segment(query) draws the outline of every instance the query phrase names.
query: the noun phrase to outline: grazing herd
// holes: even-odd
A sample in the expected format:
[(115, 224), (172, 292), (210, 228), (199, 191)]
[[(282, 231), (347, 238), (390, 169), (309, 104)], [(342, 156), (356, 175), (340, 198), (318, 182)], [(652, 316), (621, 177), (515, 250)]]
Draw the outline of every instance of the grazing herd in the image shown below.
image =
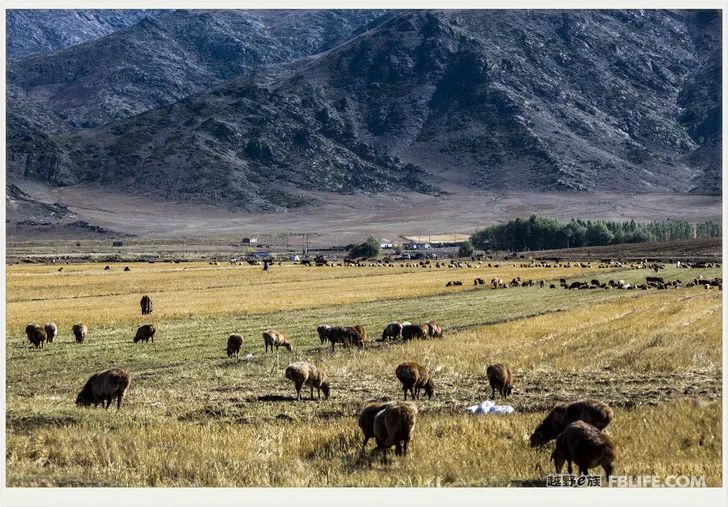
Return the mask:
[[(565, 463), (571, 475), (575, 463), (580, 474), (588, 474), (590, 469), (601, 466), (608, 478), (612, 473), (616, 456), (615, 445), (605, 429), (614, 417), (612, 409), (603, 401), (589, 399), (568, 403), (557, 403), (530, 436), (530, 447), (541, 447), (555, 439), (555, 445), (551, 456), (556, 472), (560, 473)], [(385, 460), (389, 450), (394, 446), (396, 455), (406, 455), (414, 434), (418, 411), (416, 404), (423, 390), (428, 398), (433, 398), (435, 385), (429, 368), (417, 362), (410, 361), (399, 364), (394, 372), (402, 387), (403, 400), (376, 400), (367, 402), (358, 416), (358, 424), (364, 436), (363, 451), (372, 437)], [(119, 367), (92, 374), (77, 396), (76, 404), (80, 406), (101, 405), (107, 410), (115, 398), (118, 411), (131, 382), (130, 374)], [(296, 361), (286, 367), (284, 377), (294, 384), (297, 400), (302, 400), (302, 389), (309, 388), (311, 400), (331, 397), (330, 379), (324, 369), (306, 361)], [(443, 327), (434, 321), (418, 324), (393, 320), (384, 326), (379, 342), (421, 340), (444, 337)], [(321, 344), (330, 343), (332, 352), (339, 346), (345, 348), (353, 346), (363, 348), (369, 339), (362, 325), (340, 326), (321, 324), (316, 328)], [(560, 280), (558, 285), (569, 290), (604, 288), (631, 289), (665, 289), (683, 286), (681, 281), (666, 282), (661, 276), (647, 276), (643, 285), (632, 285), (621, 280), (604, 282), (594, 279), (589, 282)], [(497, 393), (505, 400), (513, 394), (513, 374), (507, 364), (497, 363), (487, 366), (486, 373), (493, 401)], [(36, 348), (43, 348), (45, 342), (52, 343), (59, 333), (55, 323), (50, 322), (44, 325), (29, 324), (25, 330), (29, 342)], [(262, 333), (266, 354), (282, 347), (293, 353), (293, 346), (284, 333), (270, 328)], [(515, 287), (545, 287), (545, 281), (522, 280), (518, 276), (509, 282), (494, 277), (489, 284), (493, 289)], [(228, 358), (239, 357), (244, 341), (241, 334), (229, 334), (225, 350)], [(137, 330), (132, 342), (154, 342), (155, 325), (143, 323)], [(84, 343), (88, 334), (88, 327), (80, 322), (73, 325), (71, 330), (77, 344)], [(722, 278), (704, 280), (700, 276), (685, 286), (703, 285), (706, 289), (717, 286), (722, 291)], [(152, 299), (145, 294), (139, 302), (142, 316), (153, 312)], [(474, 286), (487, 285), (484, 278), (474, 278)], [(463, 285), (459, 280), (446, 282), (448, 287)], [(644, 265), (657, 272), (661, 265)], [(419, 265), (432, 267), (428, 261)], [(462, 267), (452, 263), (447, 267)]]
[[(666, 281), (661, 277), (647, 276), (644, 284), (631, 284), (621, 280), (610, 280), (605, 282), (595, 279), (588, 281), (577, 280), (570, 283), (564, 278), (560, 278), (559, 287), (569, 290), (590, 289), (621, 289), (625, 290), (670, 289), (683, 287), (682, 280)], [(546, 288), (546, 280), (521, 280), (519, 276), (508, 282), (496, 277), (491, 279), (489, 284), (492, 289), (502, 289), (520, 287), (533, 287)], [(687, 287), (702, 285), (706, 290), (715, 287), (722, 291), (722, 278), (705, 279), (701, 276), (683, 285)], [(451, 280), (446, 283), (446, 287), (457, 286), (463, 286), (463, 282), (458, 280)], [(474, 286), (487, 285), (483, 278), (477, 277), (472, 281)], [(549, 288), (554, 289), (558, 287), (554, 284), (549, 284)]]

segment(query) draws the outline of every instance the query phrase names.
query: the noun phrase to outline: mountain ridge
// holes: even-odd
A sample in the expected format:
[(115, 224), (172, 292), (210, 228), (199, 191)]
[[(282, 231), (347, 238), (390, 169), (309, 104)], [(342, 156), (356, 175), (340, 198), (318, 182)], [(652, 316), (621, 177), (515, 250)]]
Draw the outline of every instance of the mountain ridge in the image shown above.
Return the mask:
[[(17, 135), (9, 145), (9, 173), (62, 184), (95, 181), (166, 199), (227, 206), (243, 210), (280, 211), (310, 204), (303, 190), (382, 193), (401, 191), (440, 192), (451, 183), (486, 189), (530, 188), (540, 190), (660, 192), (720, 191), (719, 127), (712, 119), (722, 100), (713, 93), (721, 62), (710, 46), (720, 34), (720, 17), (711, 11), (399, 11), (360, 25), (347, 39), (319, 53), (268, 66), (261, 66), (241, 77), (215, 83), (215, 89), (201, 91), (145, 112), (79, 131)], [(22, 108), (12, 121), (26, 120)], [(160, 20), (146, 20), (151, 28)], [(32, 130), (22, 125), (15, 132)]]

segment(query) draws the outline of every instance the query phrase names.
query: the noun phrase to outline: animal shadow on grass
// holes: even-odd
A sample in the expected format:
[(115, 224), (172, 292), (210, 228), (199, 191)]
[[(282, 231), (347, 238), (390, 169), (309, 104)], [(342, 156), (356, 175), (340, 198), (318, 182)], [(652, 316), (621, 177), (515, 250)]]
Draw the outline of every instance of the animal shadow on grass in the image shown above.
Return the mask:
[[(284, 402), (297, 401), (297, 398), (295, 396), (291, 396), (271, 394), (263, 395), (257, 397), (258, 401), (265, 402)], [(313, 401), (308, 398), (303, 398), (302, 401)]]
[(352, 472), (359, 470), (372, 468), (376, 464), (387, 464), (387, 462), (379, 451), (371, 447), (362, 450), (360, 439), (358, 437), (354, 443), (348, 435), (339, 435), (331, 438), (306, 455), (306, 459), (310, 460), (325, 459), (341, 459), (342, 470)]
[(78, 423), (82, 420), (80, 415), (74, 414), (65, 414), (51, 415), (42, 414), (17, 416), (10, 414), (7, 421), (7, 426), (13, 428), (16, 433), (29, 434), (33, 434), (35, 430), (40, 429), (54, 427), (63, 427)]

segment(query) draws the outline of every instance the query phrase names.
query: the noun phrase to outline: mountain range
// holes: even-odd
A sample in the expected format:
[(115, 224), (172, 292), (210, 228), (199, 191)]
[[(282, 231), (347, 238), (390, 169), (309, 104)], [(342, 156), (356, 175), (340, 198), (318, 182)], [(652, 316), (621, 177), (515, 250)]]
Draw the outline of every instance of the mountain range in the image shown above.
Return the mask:
[(173, 11), (130, 14), (115, 30), (81, 43), (52, 52), (50, 45), (23, 40), (23, 35), (9, 23), (8, 38), (15, 55), (34, 54), (8, 62), (8, 182), (35, 180), (50, 185), (94, 184), (152, 198), (254, 211), (282, 211), (313, 203), (309, 191), (348, 193), (418, 192), (436, 195), (464, 188), (494, 191), (513, 189), (576, 192), (673, 192), (720, 193), (721, 99), (721, 24), (720, 11), (610, 10), (361, 11)]

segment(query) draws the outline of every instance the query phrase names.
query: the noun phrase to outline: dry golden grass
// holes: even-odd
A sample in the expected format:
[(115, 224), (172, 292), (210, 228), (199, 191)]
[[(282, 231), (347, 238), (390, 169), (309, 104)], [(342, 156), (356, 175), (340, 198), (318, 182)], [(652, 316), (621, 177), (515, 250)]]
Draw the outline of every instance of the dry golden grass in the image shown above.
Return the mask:
[(206, 263), (166, 264), (130, 264), (132, 272), (122, 272), (123, 265), (115, 265), (110, 272), (104, 271), (104, 264), (84, 264), (64, 266), (64, 272), (58, 272), (56, 266), (18, 265), (7, 267), (7, 326), (11, 329), (23, 329), (27, 323), (46, 315), (64, 329), (82, 318), (89, 325), (122, 325), (138, 321), (138, 303), (142, 294), (151, 294), (155, 305), (155, 319), (176, 319), (194, 316), (257, 314), (269, 312), (444, 294), (471, 287), (445, 288), (446, 281), (457, 279), (471, 286), (475, 277), (511, 279), (519, 275), (525, 279), (557, 279), (561, 277), (589, 276), (599, 270), (579, 268), (518, 268), (509, 263), (497, 268), (430, 269), (398, 267), (304, 267), (296, 265), (275, 266), (265, 273), (260, 266), (211, 266)]
[[(721, 397), (721, 293), (698, 288), (663, 291), (573, 291), (531, 288), (499, 290), (468, 286), (445, 289), (444, 282), (455, 278), (470, 284), (475, 276), (531, 279), (586, 278), (644, 280), (645, 271), (526, 269), (506, 264), (497, 269), (345, 268), (274, 267), (269, 273), (257, 268), (197, 265), (132, 264), (130, 273), (103, 271), (103, 264), (69, 265), (59, 274), (56, 266), (10, 266), (7, 287), (7, 465), (9, 485), (327, 486), (504, 485), (540, 480), (548, 466), (548, 450), (531, 450), (524, 439), (555, 400), (592, 396), (603, 398), (619, 409), (612, 432), (619, 447), (617, 473), (641, 475), (704, 474), (712, 485), (720, 484), (720, 402), (691, 403), (678, 398), (715, 400)], [(356, 415), (363, 400), (378, 396), (402, 396), (393, 369), (405, 359), (428, 363), (435, 375), (436, 397), (418, 402), (421, 412), (411, 456), (385, 465), (361, 455)], [(445, 339), (336, 351), (319, 344), (315, 325), (363, 323), (374, 340), (385, 323), (396, 318), (410, 321), (438, 320), (446, 329)], [(127, 368), (134, 377), (121, 412), (76, 408), (72, 401), (90, 373), (113, 366)], [(481, 401), (489, 394), (483, 369), (495, 360), (510, 363), (515, 373), (514, 414), (504, 417), (471, 417), (462, 414), (464, 406)], [(282, 375), (288, 362), (304, 359), (321, 364), (332, 376), (333, 398), (322, 402), (294, 402), (292, 385)], [(57, 321), (62, 335), (43, 350), (29, 350), (22, 331), (27, 322)], [(264, 354), (260, 332), (269, 326), (284, 330), (294, 342), (294, 353)], [(136, 325), (153, 321), (159, 330), (154, 343), (134, 345), (131, 341)], [(224, 352), (226, 336), (236, 330), (245, 337), (243, 358), (227, 359)], [(79, 319), (90, 325), (89, 340), (81, 345), (74, 344), (68, 328)], [(666, 277), (719, 276), (719, 270), (669, 270), (660, 273)], [(156, 307), (152, 316), (140, 317), (138, 303), (142, 293), (151, 293)]]
[[(500, 486), (539, 483), (550, 470), (550, 448), (531, 449), (526, 438), (544, 414), (514, 414), (510, 416), (422, 415), (418, 420), (409, 456), (385, 464), (372, 457), (372, 442), (365, 453), (360, 453), (362, 438), (352, 416), (311, 423), (280, 420), (262, 425), (218, 424), (197, 425), (178, 422), (145, 421), (128, 412), (109, 412), (93, 418), (93, 423), (46, 428), (10, 436), (7, 457), (9, 485), (34, 486), (298, 486)], [(709, 486), (721, 485), (721, 403), (699, 404), (677, 400), (657, 407), (643, 406), (631, 411), (618, 410), (609, 429), (618, 446), (615, 475), (704, 475)]]
[(570, 372), (612, 369), (659, 372), (720, 371), (722, 358), (720, 343), (722, 300), (722, 292), (693, 288), (673, 291), (651, 291), (634, 298), (623, 298), (493, 325), (480, 326), (448, 334), (445, 340), (415, 341), (387, 349), (362, 362), (351, 364), (343, 356), (335, 356), (328, 362), (331, 368), (339, 368), (354, 376), (376, 373), (406, 360), (417, 360), (444, 374), (483, 374), (485, 365), (503, 361), (516, 370), (547, 370)]

